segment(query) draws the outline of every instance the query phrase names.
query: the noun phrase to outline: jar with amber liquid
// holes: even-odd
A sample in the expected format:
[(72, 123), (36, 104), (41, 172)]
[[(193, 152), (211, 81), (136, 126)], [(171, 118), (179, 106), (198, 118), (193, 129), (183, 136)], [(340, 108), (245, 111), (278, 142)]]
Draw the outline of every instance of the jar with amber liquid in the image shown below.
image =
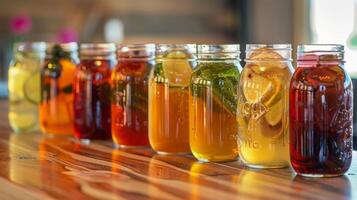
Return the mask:
[(40, 115), (40, 123), (42, 132), (46, 134), (63, 135), (71, 135), (73, 132), (73, 88), (72, 88), (74, 77), (74, 73), (76, 69), (76, 65), (78, 62), (78, 52), (77, 54), (78, 47), (77, 43), (52, 44), (48, 44), (47, 48), (45, 65), (41, 74), (41, 92)]
[(110, 87), (111, 70), (112, 70), (116, 63), (115, 49), (116, 50), (115, 44), (109, 43), (104, 43), (92, 44), (81, 44), (80, 49), (80, 62), (74, 76), (74, 103), (73, 107), (74, 111), (74, 133), (75, 137), (86, 142), (92, 139), (106, 139), (111, 140), (111, 110)]
[(189, 97), (189, 88), (191, 75), (195, 64), (195, 58), (194, 54), (196, 50), (195, 45), (186, 44), (166, 45), (162, 44), (156, 46), (156, 62), (155, 66), (151, 71), (149, 79), (149, 139), (151, 147), (157, 152), (163, 154), (175, 154), (190, 153), (189, 138)]
[(293, 68), (291, 62), (291, 44), (260, 45), (254, 44), (248, 44), (246, 47), (246, 64), (242, 72), (239, 85), (239, 91), (237, 120), (239, 127), (239, 138), (238, 136), (240, 158), (247, 166), (255, 168), (280, 168), (289, 166), (289, 134), (288, 128), (289, 88), (289, 83), (293, 72)]
[(197, 66), (193, 72), (191, 80), (189, 97), (190, 129), (190, 145), (193, 155), (199, 160), (203, 162), (211, 161), (215, 162), (236, 160), (238, 157), (238, 144), (237, 140), (238, 134), (238, 126), (236, 122), (237, 102), (237, 89), (239, 81), (239, 76), (242, 69), (239, 62), (239, 45), (230, 44), (224, 45), (197, 45)]
[(303, 176), (314, 177), (328, 177), (342, 175), (351, 167), (352, 157), (353, 108), (353, 92), (351, 79), (344, 68), (344, 47), (341, 45), (300, 45), (298, 48), (298, 54), (297, 67), (291, 81), (290, 88), (290, 154), (291, 164), (296, 173)]
[(150, 71), (154, 64), (155, 52), (155, 44), (138, 44), (134, 45), (117, 45), (117, 58), (118, 62), (112, 73), (111, 80), (111, 87), (112, 99), (111, 103), (112, 129), (112, 136), (115, 144), (121, 147), (149, 146), (148, 133), (148, 80)]

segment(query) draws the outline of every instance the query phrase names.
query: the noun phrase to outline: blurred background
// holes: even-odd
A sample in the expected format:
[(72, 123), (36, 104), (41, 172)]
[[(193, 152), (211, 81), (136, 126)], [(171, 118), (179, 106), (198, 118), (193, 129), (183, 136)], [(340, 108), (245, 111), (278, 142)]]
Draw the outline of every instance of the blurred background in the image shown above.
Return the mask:
[(245, 43), (291, 43), (295, 46), (302, 43), (337, 43), (346, 45), (346, 67), (352, 76), (357, 69), (357, 0), (217, 0), (87, 0), (0, 0), (0, 96), (5, 97), (7, 92), (6, 85), (8, 66), (12, 56), (12, 47), (15, 42), (20, 41), (92, 42), (141, 43), (151, 42), (158, 43), (240, 43), (243, 51)]
[(353, 78), (357, 78), (357, 0), (200, 0), (63, 0), (59, 1), (49, 0), (0, 0), (0, 97), (7, 97), (7, 76), (8, 68), (12, 55), (12, 47), (14, 43), (19, 41), (88, 42), (144, 43), (239, 43), (243, 51), (245, 43), (292, 43), (295, 49), (297, 44), (312, 43), (336, 43), (345, 45), (345, 52), (346, 68)]

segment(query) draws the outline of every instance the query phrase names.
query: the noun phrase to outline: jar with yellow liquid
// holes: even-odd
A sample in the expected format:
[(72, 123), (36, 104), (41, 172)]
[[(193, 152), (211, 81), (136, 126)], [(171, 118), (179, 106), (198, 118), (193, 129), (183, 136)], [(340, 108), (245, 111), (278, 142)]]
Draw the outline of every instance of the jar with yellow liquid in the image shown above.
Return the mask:
[(247, 166), (255, 168), (280, 168), (289, 166), (289, 150), (288, 119), (289, 85), (293, 70), (291, 62), (291, 44), (260, 45), (256, 44), (248, 44), (246, 47), (246, 64), (242, 72), (238, 92), (239, 96), (238, 101), (238, 108), (237, 119), (239, 127), (239, 138), (238, 136), (240, 158)]
[(24, 132), (35, 131), (39, 129), (38, 109), (40, 101), (40, 73), (44, 60), (45, 56), (46, 44), (43, 42), (27, 42), (23, 43), (16, 43), (14, 47), (14, 56), (11, 62), (8, 73), (9, 106), (9, 121), (12, 128), (15, 132)]
[(237, 140), (238, 134), (238, 126), (236, 122), (237, 100), (237, 89), (239, 81), (239, 76), (242, 69), (239, 62), (239, 45), (234, 44), (226, 45), (197, 45), (197, 66), (192, 75), (190, 89), (189, 101), (190, 125), (190, 145), (193, 155), (199, 160), (203, 162), (207, 162), (211, 161), (215, 162), (236, 160), (238, 157), (238, 144)]
[(189, 109), (188, 105), (189, 87), (192, 71), (195, 65), (195, 58), (194, 54), (196, 50), (196, 46), (192, 44), (181, 44), (170, 45), (162, 44), (156, 46), (156, 62), (155, 66), (151, 71), (149, 78), (149, 141), (152, 148), (157, 152), (163, 154), (177, 154), (190, 153), (189, 138)]

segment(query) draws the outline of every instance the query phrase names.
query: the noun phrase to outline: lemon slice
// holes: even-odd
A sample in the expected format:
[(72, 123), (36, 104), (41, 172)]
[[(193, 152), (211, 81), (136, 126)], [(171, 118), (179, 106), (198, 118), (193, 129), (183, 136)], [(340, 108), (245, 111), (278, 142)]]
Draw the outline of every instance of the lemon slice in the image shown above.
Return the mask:
[(253, 104), (261, 102), (262, 103), (266, 106), (269, 106), (276, 103), (281, 97), (281, 92), (282, 88), (281, 81), (279, 78), (274, 78), (276, 77), (271, 78), (259, 74), (254, 72), (255, 71), (250, 68), (246, 68), (243, 73), (242, 76), (243, 88), (242, 88), (244, 96), (249, 103)]
[(256, 49), (249, 57), (249, 59), (265, 60), (266, 59), (282, 60), (284, 58), (281, 55), (271, 48), (264, 47), (262, 48)]
[(252, 104), (260, 102), (265, 100), (274, 93), (274, 83), (270, 80), (269, 79), (259, 75), (249, 68), (246, 68), (243, 74), (242, 75), (243, 88), (243, 93), (247, 101)]
[(41, 87), (40, 89), (41, 80), (40, 73), (38, 72), (34, 72), (25, 82), (23, 88), (24, 96), (26, 100), (36, 105), (37, 105), (40, 103), (41, 97), (40, 93)]
[(272, 78), (271, 81), (272, 81), (274, 85), (274, 89), (272, 93), (271, 93), (269, 97), (266, 96), (266, 101), (263, 103), (267, 106), (270, 106), (275, 104), (275, 103), (281, 99), (282, 93), (282, 86), (281, 82), (283, 82), (277, 78)]
[(165, 56), (162, 62), (163, 71), (165, 76), (168, 80), (170, 85), (173, 86), (188, 86), (190, 83), (191, 75), (193, 71), (190, 64), (188, 60), (186, 60), (190, 57), (184, 52), (180, 51), (173, 51), (175, 52), (171, 52)]
[(265, 114), (265, 118), (267, 122), (270, 126), (275, 126), (281, 122), (283, 114), (283, 103), (281, 99), (280, 101), (279, 101), (271, 107), (270, 107), (268, 112)]
[(37, 116), (37, 112), (33, 111), (35, 112), (13, 112), (9, 112), (9, 121), (11, 126), (14, 127), (15, 131), (18, 132), (31, 130), (36, 128), (38, 121)]
[(284, 129), (282, 125), (282, 123), (279, 123), (274, 126), (269, 125), (266, 119), (265, 118), (261, 118), (258, 120), (254, 120), (252, 119), (249, 121), (248, 128), (251, 132), (251, 134), (255, 135), (259, 135), (257, 136), (256, 137), (262, 136), (265, 138), (263, 139), (277, 140), (280, 138), (284, 131)]

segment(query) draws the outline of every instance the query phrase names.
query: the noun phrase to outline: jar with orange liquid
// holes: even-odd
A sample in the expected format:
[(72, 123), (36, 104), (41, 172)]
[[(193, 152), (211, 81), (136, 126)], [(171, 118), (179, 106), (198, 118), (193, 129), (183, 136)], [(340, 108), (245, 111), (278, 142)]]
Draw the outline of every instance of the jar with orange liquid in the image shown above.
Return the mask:
[(71, 135), (73, 132), (73, 97), (72, 86), (74, 78), (74, 74), (78, 60), (78, 52), (77, 54), (78, 47), (77, 43), (73, 43), (53, 44), (49, 44), (47, 48), (45, 65), (41, 73), (41, 92), (40, 115), (40, 125), (43, 133), (47, 134), (62, 135)]
[(239, 45), (233, 44), (225, 45), (197, 45), (197, 66), (192, 75), (190, 89), (189, 101), (190, 125), (190, 145), (193, 155), (199, 160), (203, 162), (207, 162), (211, 161), (215, 162), (236, 160), (238, 157), (238, 126), (236, 123), (237, 97), (237, 89), (239, 81), (239, 76), (242, 69), (239, 63)]
[(111, 110), (112, 136), (115, 143), (121, 147), (146, 146), (149, 146), (148, 133), (148, 80), (150, 71), (154, 63), (155, 53), (155, 44), (137, 44), (135, 45), (119, 45), (117, 48), (117, 57), (118, 63), (114, 69), (111, 78), (111, 91), (112, 95)]
[(156, 48), (156, 64), (151, 73), (149, 79), (149, 138), (150, 144), (155, 151), (162, 154), (175, 154), (188, 153), (190, 152), (189, 141), (189, 115), (188, 100), (190, 79), (195, 63), (195, 58), (194, 53), (196, 50), (196, 46), (191, 44), (184, 44), (182, 45), (158, 45)]

